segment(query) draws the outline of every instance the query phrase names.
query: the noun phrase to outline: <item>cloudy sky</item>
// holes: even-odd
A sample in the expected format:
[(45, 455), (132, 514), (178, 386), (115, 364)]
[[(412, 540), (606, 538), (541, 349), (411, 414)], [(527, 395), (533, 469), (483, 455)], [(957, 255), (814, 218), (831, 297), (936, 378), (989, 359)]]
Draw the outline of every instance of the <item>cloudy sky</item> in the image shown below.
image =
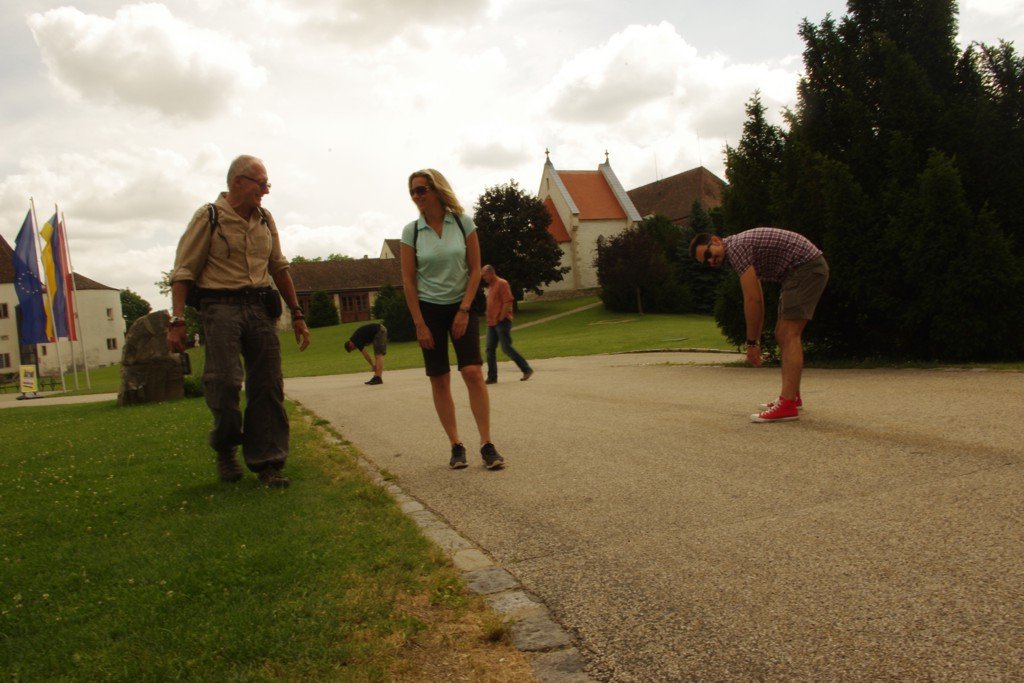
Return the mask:
[[(379, 255), (382, 239), (396, 236), (415, 213), (405, 187), (409, 172), (429, 165), (445, 172), (463, 203), (470, 208), (485, 187), (513, 179), (530, 192), (537, 192), (546, 148), (559, 169), (595, 169), (608, 149), (613, 168), (627, 189), (703, 164), (723, 176), (723, 145), (739, 140), (745, 103), (757, 88), (774, 117), (792, 102), (801, 67), (798, 24), (844, 14), (843, 0), (426, 0), (169, 0), (154, 2), (4, 0), (0, 9), (0, 137), (0, 233), (12, 245), (32, 196), (42, 223), (58, 203), (66, 215), (74, 270), (115, 288), (132, 288), (159, 309), (167, 305), (153, 284), (172, 264), (178, 238), (193, 211), (223, 189), (227, 164), (240, 153), (264, 158), (274, 188), (263, 204), (276, 215), (286, 256)], [(1008, 39), (1024, 50), (1024, 0), (961, 0), (961, 42)]]

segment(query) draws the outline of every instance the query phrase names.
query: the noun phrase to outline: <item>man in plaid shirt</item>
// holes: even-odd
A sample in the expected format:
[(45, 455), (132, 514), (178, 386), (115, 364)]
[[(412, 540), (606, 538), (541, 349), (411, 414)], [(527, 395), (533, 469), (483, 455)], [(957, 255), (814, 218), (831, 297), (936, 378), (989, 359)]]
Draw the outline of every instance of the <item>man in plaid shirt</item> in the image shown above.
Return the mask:
[(743, 294), (746, 325), (747, 361), (756, 368), (762, 364), (760, 341), (764, 320), (764, 299), (760, 280), (782, 283), (775, 335), (781, 350), (782, 372), (782, 390), (778, 399), (762, 406), (764, 411), (751, 415), (751, 421), (759, 423), (796, 420), (802, 403), (800, 395), (800, 382), (803, 366), (802, 332), (813, 313), (829, 278), (829, 269), (821, 250), (804, 237), (794, 232), (776, 228), (758, 227), (723, 239), (706, 233), (698, 233), (690, 243), (690, 254), (700, 262), (716, 268), (727, 264), (739, 274)]

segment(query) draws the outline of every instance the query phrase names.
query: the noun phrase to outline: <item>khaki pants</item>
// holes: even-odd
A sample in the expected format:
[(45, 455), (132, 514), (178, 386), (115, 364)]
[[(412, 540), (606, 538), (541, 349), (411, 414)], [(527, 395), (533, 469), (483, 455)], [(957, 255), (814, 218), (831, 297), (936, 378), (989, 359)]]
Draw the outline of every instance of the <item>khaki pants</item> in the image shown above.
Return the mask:
[[(206, 362), (203, 377), (206, 402), (213, 415), (214, 423), (208, 442), (218, 453), (228, 451), (240, 444), (246, 465), (255, 473), (266, 468), (282, 469), (288, 454), (289, 424), (283, 401), (283, 378), (281, 368), (280, 342), (276, 330), (276, 321), (268, 316), (262, 303), (217, 303), (203, 302), (202, 319), (206, 338), (205, 355)], [(244, 418), (240, 410), (240, 394), (243, 377), (243, 358), (246, 399)]]

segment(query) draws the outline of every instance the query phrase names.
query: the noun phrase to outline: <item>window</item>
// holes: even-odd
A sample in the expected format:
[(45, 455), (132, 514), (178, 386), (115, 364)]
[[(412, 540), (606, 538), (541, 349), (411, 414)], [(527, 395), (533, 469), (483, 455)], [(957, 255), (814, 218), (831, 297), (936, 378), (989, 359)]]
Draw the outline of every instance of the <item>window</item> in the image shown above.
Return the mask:
[(117, 338), (109, 338), (106, 341), (108, 351), (109, 350), (117, 350)]
[(0, 303), (0, 319), (4, 319), (9, 318), (9, 309), (7, 303)]
[(0, 369), (5, 368), (11, 368), (11, 357), (9, 353), (0, 353)]
[(40, 347), (42, 351), (42, 354), (40, 355), (46, 356), (48, 351), (48, 347), (44, 345)]
[(342, 308), (343, 312), (359, 312), (368, 310), (368, 295), (364, 294), (359, 294), (355, 295), (342, 295)]
[[(114, 319), (113, 310), (112, 308), (106, 308), (106, 313), (108, 320), (112, 320)], [(109, 344), (109, 339), (108, 342)]]

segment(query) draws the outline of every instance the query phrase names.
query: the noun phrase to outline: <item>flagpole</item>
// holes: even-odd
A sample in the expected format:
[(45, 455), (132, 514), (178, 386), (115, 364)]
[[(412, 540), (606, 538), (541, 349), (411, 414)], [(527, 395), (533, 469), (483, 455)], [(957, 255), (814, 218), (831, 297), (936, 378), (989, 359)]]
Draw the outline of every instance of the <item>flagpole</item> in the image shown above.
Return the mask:
[[(58, 332), (54, 316), (54, 301), (55, 293), (50, 285), (45, 268), (41, 268), (41, 272), (44, 280), (46, 280), (47, 297), (49, 308), (47, 317), (53, 331), (55, 343), (58, 365), (58, 370), (61, 380), (62, 392), (66, 393), (67, 389), (64, 379), (64, 370), (62, 362)], [(41, 234), (37, 230), (37, 242), (41, 259), (44, 247), (43, 247)], [(35, 211), (34, 201), (32, 201), (33, 222), (37, 224), (37, 219)], [(40, 380), (43, 375), (39, 374)]]
[(62, 244), (67, 256), (68, 271), (72, 284), (72, 292), (74, 304), (74, 329), (78, 336), (82, 351), (87, 388), (91, 390), (91, 381), (89, 371), (83, 331), (81, 324), (79, 312), (79, 306), (77, 298), (77, 284), (75, 280), (70, 254), (70, 246), (68, 242), (66, 220), (65, 216), (61, 212), (60, 219), (64, 237)]
[[(39, 343), (33, 342), (34, 349), (35, 383), (34, 397), (39, 397), (38, 393), (41, 387), (40, 383), (39, 348)], [(33, 240), (38, 243), (38, 237), (36, 229), (36, 214), (34, 204), (34, 197), (30, 196), (30, 207), (31, 221), (30, 228)], [(39, 264), (37, 258), (33, 256), (36, 263), (26, 265), (31, 273), (32, 267), (39, 268)], [(21, 396), (25, 396), (24, 390)], [(45, 333), (45, 324), (44, 326), (44, 335)], [(19, 328), (19, 336), (21, 331)], [(19, 365), (21, 359), (19, 357)]]
[[(57, 258), (59, 255), (59, 263), (63, 263), (69, 274), (71, 272), (69, 263), (67, 259), (66, 237), (61, 228), (61, 224), (63, 217), (60, 213), (59, 206), (55, 203), (55, 216), (57, 223), (53, 228), (55, 234), (51, 236), (51, 250), (55, 239), (59, 240), (61, 253), (54, 258), (55, 266), (58, 262)], [(70, 318), (66, 316), (65, 324), (68, 328), (68, 337), (74, 381), (76, 391), (80, 390), (77, 361), (74, 346), (75, 329)], [(67, 283), (62, 272), (57, 272), (56, 277), (60, 282), (64, 290), (66, 314), (68, 305), (75, 305), (67, 288)]]

